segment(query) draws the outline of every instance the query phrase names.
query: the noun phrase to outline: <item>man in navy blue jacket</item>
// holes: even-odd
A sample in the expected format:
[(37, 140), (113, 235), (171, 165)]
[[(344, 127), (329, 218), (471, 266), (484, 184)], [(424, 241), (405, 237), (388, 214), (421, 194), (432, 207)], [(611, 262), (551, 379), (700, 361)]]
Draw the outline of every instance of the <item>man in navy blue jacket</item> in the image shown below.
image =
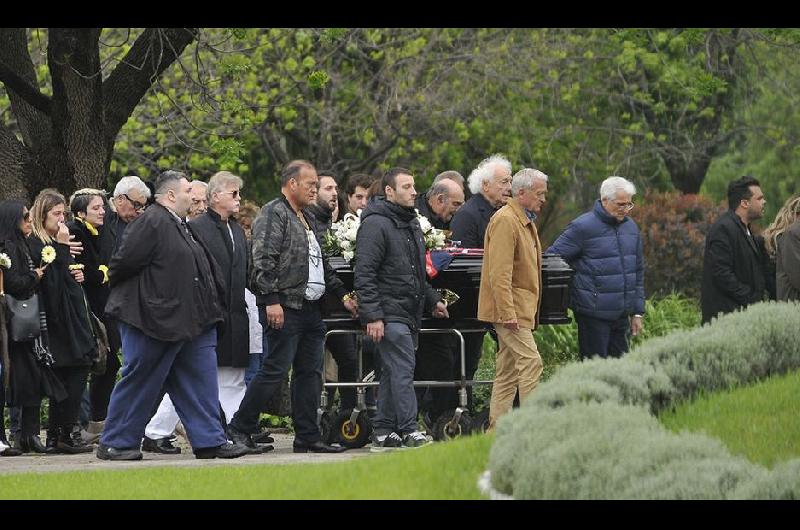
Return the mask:
[(546, 253), (560, 254), (576, 271), (570, 291), (570, 305), (574, 312), (578, 327), (580, 355), (584, 359), (596, 355), (618, 357), (628, 350), (627, 334), (629, 329), (634, 336), (642, 332), (642, 316), (645, 310), (643, 246), (638, 226), (627, 214), (633, 207), (632, 197), (636, 192), (634, 185), (622, 177), (611, 176), (600, 185), (600, 197), (591, 210), (573, 220)]

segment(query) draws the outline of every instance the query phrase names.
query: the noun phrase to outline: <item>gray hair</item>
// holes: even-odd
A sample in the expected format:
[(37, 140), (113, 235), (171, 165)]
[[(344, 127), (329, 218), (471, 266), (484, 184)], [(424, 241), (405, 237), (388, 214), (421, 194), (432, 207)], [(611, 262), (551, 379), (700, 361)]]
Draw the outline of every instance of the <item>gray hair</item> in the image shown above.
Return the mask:
[(600, 199), (615, 199), (617, 192), (621, 190), (631, 195), (632, 196), (636, 194), (636, 188), (631, 182), (622, 177), (616, 176), (610, 176), (601, 183), (600, 190)]
[(539, 180), (544, 182), (548, 182), (548, 177), (546, 174), (539, 170), (531, 168), (524, 168), (515, 174), (512, 179), (512, 195), (516, 197), (521, 189), (532, 189), (534, 180)]
[(215, 193), (223, 190), (223, 188), (231, 184), (235, 185), (240, 189), (243, 185), (243, 180), (238, 176), (228, 171), (219, 171), (211, 177), (207, 185), (207, 198), (210, 204), (213, 193)]
[(441, 181), (434, 182), (427, 192), (426, 197), (427, 199), (431, 199), (441, 194), (444, 199), (448, 199), (450, 194), (450, 189), (447, 184), (446, 184)]
[(464, 188), (464, 178), (459, 172), (452, 170), (448, 170), (441, 173), (436, 176), (433, 182), (434, 184), (447, 179), (451, 180), (455, 182), (463, 188)]
[(128, 194), (131, 190), (135, 190), (142, 194), (147, 199), (149, 199), (151, 195), (150, 189), (146, 185), (138, 176), (124, 176), (117, 184), (113, 193), (113, 198), (124, 194)]
[(481, 192), (483, 183), (494, 177), (494, 169), (497, 165), (503, 167), (510, 174), (512, 170), (511, 164), (506, 158), (499, 154), (495, 154), (483, 160), (470, 174), (468, 178), (468, 183), (471, 194), (476, 195)]

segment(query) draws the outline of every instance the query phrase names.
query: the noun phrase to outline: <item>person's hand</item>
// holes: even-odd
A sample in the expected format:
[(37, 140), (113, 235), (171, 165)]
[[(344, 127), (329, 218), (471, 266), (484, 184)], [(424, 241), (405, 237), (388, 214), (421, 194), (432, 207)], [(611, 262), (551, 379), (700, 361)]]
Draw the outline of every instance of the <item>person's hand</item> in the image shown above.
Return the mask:
[(367, 336), (371, 338), (375, 343), (379, 343), (382, 339), (384, 335), (384, 324), (382, 320), (377, 321), (368, 323), (366, 330)]
[(277, 329), (282, 329), (284, 322), (284, 313), (281, 304), (274, 304), (266, 306), (266, 313), (268, 326)]
[(33, 269), (36, 274), (38, 279), (40, 279), (43, 277), (44, 271), (47, 266), (48, 265), (44, 265), (41, 267)]
[(348, 310), (353, 318), (357, 317), (358, 306), (357, 302), (353, 297), (343, 303), (344, 307)]
[(517, 331), (520, 329), (519, 326), (517, 319), (513, 319), (508, 321), (503, 322), (503, 326), (507, 329), (514, 330), (512, 331)]
[(631, 319), (631, 336), (638, 336), (643, 330), (643, 321), (641, 316), (632, 316)]
[(82, 243), (78, 241), (74, 241), (76, 235), (70, 235), (67, 244), (69, 245), (69, 249), (70, 253), (73, 257), (81, 254), (83, 250)]
[(433, 310), (432, 314), (434, 318), (449, 318), (449, 313), (445, 304), (442, 301), (438, 302)]
[(70, 270), (70, 274), (72, 275), (76, 282), (81, 283), (83, 283), (85, 278), (84, 275), (83, 270), (79, 269), (72, 269), (74, 270)]
[(67, 227), (65, 223), (59, 221), (58, 226), (58, 231), (56, 237), (57, 242), (63, 244), (69, 244), (71, 236)]

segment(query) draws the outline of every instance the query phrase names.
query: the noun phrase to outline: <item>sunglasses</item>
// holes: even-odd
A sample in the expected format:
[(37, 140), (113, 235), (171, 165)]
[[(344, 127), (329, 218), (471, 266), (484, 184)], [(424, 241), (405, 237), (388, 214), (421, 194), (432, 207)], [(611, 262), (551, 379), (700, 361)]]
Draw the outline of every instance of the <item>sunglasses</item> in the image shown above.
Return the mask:
[(137, 201), (132, 200), (127, 194), (120, 194), (121, 197), (123, 197), (131, 203), (135, 210), (136, 211), (140, 211), (146, 208), (146, 204), (143, 204)]
[(232, 191), (226, 191), (220, 192), (218, 193), (225, 194), (230, 194), (233, 199), (240, 197), (240, 191), (238, 190), (234, 190)]
[(30, 211), (26, 211), (23, 215), (23, 220), (27, 222), (31, 221), (31, 215)]

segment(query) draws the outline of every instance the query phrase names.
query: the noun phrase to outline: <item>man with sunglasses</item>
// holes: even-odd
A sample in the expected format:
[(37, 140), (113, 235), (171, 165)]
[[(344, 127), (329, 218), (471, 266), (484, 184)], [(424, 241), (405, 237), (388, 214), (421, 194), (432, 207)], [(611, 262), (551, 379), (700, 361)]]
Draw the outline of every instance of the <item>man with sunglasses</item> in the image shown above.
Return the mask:
[(114, 242), (113, 249), (116, 250), (120, 243), (128, 224), (144, 212), (148, 200), (151, 196), (150, 188), (137, 176), (125, 176), (118, 182), (114, 190), (113, 197), (111, 201), (112, 211), (107, 212), (105, 224), (106, 228), (112, 235)]
[(598, 355), (602, 357), (619, 357), (628, 350), (628, 332), (635, 336), (643, 331), (642, 316), (645, 310), (643, 245), (638, 226), (627, 214), (634, 208), (633, 198), (636, 192), (635, 186), (623, 177), (611, 176), (601, 184), (599, 197), (591, 210), (572, 221), (545, 254), (560, 254), (576, 271), (570, 290), (570, 305), (577, 321), (580, 354), (582, 359)]

